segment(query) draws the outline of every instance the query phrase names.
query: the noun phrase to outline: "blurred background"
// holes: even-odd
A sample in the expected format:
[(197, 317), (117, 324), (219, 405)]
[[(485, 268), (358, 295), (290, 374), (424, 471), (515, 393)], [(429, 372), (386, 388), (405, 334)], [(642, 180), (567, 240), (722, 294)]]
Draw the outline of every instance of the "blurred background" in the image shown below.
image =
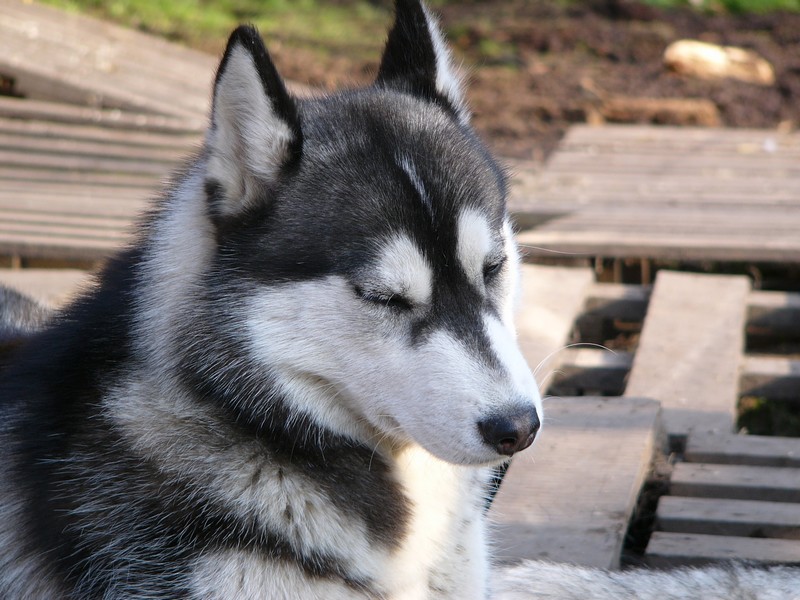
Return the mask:
[[(464, 1), (430, 0), (472, 81), (469, 93), (477, 127), (500, 154), (539, 161), (548, 156), (570, 123), (602, 121), (794, 129), (800, 122), (800, 0), (526, 0)], [(260, 28), (284, 75), (297, 81), (328, 89), (367, 82), (376, 70), (385, 29), (391, 18), (391, 0), (128, 0), (47, 0), (48, 4), (117, 22), (213, 53), (221, 52), (228, 32), (239, 22), (252, 22)], [(670, 44), (684, 38), (753, 51), (771, 65), (775, 78), (766, 84), (732, 78), (706, 78), (679, 72), (665, 64), (664, 53)]]

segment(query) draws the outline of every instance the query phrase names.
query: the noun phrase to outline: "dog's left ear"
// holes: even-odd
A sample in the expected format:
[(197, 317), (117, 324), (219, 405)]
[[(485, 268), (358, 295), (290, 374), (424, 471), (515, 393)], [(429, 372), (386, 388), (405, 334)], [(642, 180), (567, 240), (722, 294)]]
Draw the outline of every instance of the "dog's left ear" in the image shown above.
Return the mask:
[(464, 100), (461, 77), (453, 67), (451, 55), (435, 19), (420, 0), (396, 0), (396, 13), (395, 22), (389, 34), (376, 81), (378, 85), (400, 90), (439, 104), (450, 110), (459, 121), (468, 125), (470, 115)]
[(302, 132), (296, 104), (288, 92), (269, 55), (257, 30), (250, 26), (240, 26), (231, 35), (217, 72), (214, 87), (211, 123), (207, 140), (209, 151), (207, 186), (214, 192), (208, 194), (213, 214), (224, 217), (236, 214), (254, 202), (263, 190), (275, 184), (286, 167), (299, 160), (302, 152)]

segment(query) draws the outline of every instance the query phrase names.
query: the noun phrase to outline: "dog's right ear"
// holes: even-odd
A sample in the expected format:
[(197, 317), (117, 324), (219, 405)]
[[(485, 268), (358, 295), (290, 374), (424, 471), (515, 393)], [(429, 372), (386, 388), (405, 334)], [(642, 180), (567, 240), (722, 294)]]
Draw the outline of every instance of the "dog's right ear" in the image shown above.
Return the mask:
[(214, 87), (211, 123), (207, 140), (209, 159), (206, 186), (214, 191), (209, 193), (213, 214), (222, 217), (233, 216), (249, 206), (259, 197), (259, 191), (274, 184), (286, 167), (298, 161), (302, 152), (302, 133), (297, 107), (277, 71), (257, 30), (251, 26), (240, 26), (231, 35), (217, 72)]

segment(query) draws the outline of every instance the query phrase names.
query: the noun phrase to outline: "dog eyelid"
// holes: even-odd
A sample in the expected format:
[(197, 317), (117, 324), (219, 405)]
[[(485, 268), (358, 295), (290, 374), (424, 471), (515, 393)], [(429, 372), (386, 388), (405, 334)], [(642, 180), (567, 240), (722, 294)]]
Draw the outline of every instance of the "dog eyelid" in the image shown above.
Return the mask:
[(372, 304), (381, 305), (391, 309), (406, 311), (413, 309), (413, 304), (405, 297), (399, 294), (387, 291), (379, 291), (367, 290), (357, 285), (354, 288), (357, 295), (364, 301)]
[(494, 278), (500, 272), (506, 261), (506, 256), (501, 256), (499, 257), (494, 257), (487, 259), (483, 269), (483, 275), (485, 283), (491, 282)]

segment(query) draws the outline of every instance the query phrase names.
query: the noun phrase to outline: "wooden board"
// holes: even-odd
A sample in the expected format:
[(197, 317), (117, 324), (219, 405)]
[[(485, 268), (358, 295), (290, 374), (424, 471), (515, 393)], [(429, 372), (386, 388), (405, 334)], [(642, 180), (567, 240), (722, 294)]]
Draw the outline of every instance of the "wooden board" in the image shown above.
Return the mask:
[(557, 395), (584, 394), (619, 395), (624, 391), (626, 378), (632, 365), (632, 355), (626, 352), (608, 350), (591, 346), (587, 347), (578, 346), (566, 350), (548, 392)]
[(800, 468), (800, 438), (791, 438), (768, 436), (742, 435), (692, 435), (688, 440), (684, 455), (686, 461), (698, 463), (735, 464), (742, 465), (788, 467)]
[(750, 296), (748, 307), (748, 331), (754, 333), (780, 334), (786, 336), (791, 335), (795, 336), (800, 335), (800, 294), (788, 292), (760, 291), (753, 291)]
[(785, 563), (800, 564), (800, 541), (695, 534), (655, 532), (651, 538), (645, 559), (649, 565), (656, 567), (668, 567), (678, 565), (692, 565), (718, 561), (745, 560), (769, 564)]
[(528, 558), (545, 559), (606, 568), (618, 567), (621, 547), (630, 516), (653, 454), (659, 405), (655, 401), (632, 398), (581, 398), (550, 398), (545, 405), (545, 426), (534, 447), (514, 460), (494, 502), (490, 514), (497, 560), (511, 562)]
[(626, 395), (655, 398), (663, 403), (663, 421), (667, 435), (676, 440), (684, 440), (690, 432), (711, 431), (730, 432), (733, 426), (735, 408), (738, 398), (739, 365), (744, 343), (745, 303), (750, 288), (748, 278), (737, 276), (715, 276), (659, 271), (626, 390)]
[(784, 467), (721, 465), (705, 463), (679, 463), (675, 467), (670, 480), (670, 494), (677, 496), (703, 497), (754, 500), (765, 500), (779, 502), (800, 502), (800, 469)]
[(55, 307), (61, 306), (91, 282), (91, 275), (84, 271), (67, 269), (51, 270), (30, 269), (18, 270), (0, 269), (0, 283), (31, 297), (48, 306)]
[(800, 504), (780, 502), (710, 498), (692, 498), (673, 496), (664, 496), (659, 501), (656, 516), (658, 530), (676, 533), (695, 533), (711, 535), (788, 539), (800, 539)]
[(800, 241), (794, 233), (800, 222), (800, 133), (782, 133), (766, 130), (703, 129), (613, 125), (601, 127), (573, 126), (544, 170), (536, 173), (521, 163), (516, 169), (527, 174), (514, 180), (510, 205), (520, 225), (534, 227), (519, 236), (531, 256), (551, 257), (553, 251), (577, 256), (638, 257), (665, 259), (743, 261), (795, 261), (800, 259)]
[(744, 359), (740, 382), (740, 390), (742, 395), (765, 397), (769, 399), (795, 401), (800, 404), (800, 360), (776, 356), (749, 356)]
[(28, 97), (45, 100), (56, 100), (73, 104), (122, 109), (177, 117), (200, 122), (208, 112), (209, 94), (216, 64), (215, 57), (181, 47), (152, 36), (73, 13), (68, 13), (40, 5), (9, 0), (0, 13), (0, 72), (14, 79), (17, 92)]
[(546, 389), (548, 383), (563, 358), (563, 351), (569, 342), (575, 320), (583, 308), (585, 295), (594, 280), (593, 272), (588, 269), (522, 265), (522, 297), (516, 321), (519, 343), (526, 360), (536, 376), (541, 389)]

